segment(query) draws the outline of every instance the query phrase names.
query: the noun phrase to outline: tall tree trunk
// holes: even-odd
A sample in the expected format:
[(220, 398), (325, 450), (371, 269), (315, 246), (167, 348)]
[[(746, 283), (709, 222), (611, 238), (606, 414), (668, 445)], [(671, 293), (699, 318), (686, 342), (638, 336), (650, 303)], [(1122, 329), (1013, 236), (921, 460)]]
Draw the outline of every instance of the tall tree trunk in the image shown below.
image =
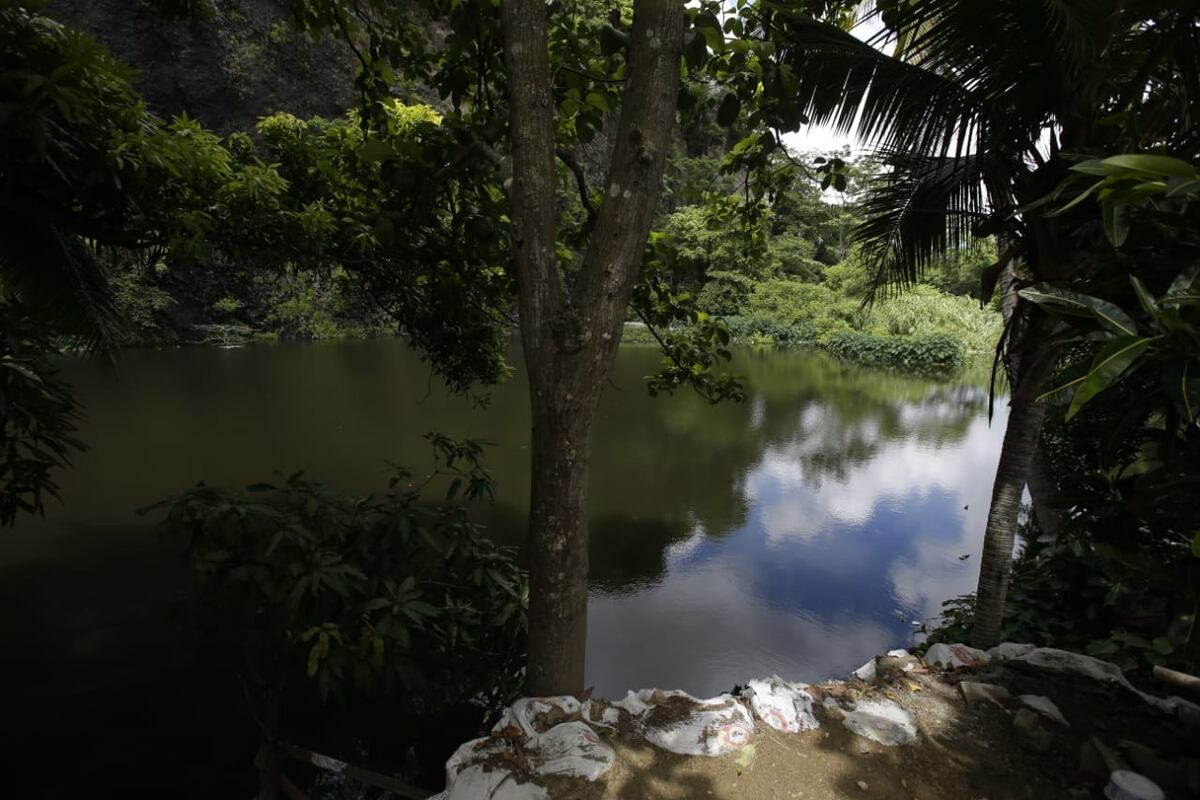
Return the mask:
[(527, 689), (531, 695), (578, 694), (584, 689), (587, 593), (587, 486), (595, 411), (615, 357), (624, 317), (640, 266), (674, 126), (684, 14), (677, 0), (635, 0), (627, 82), (604, 196), (571, 297), (564, 289), (556, 258), (554, 105), (546, 33), (545, 0), (503, 0), (501, 12), (510, 95), (510, 130), (513, 154), (512, 229), (522, 340), (529, 377), (532, 418), (532, 478), (529, 527), (530, 595)]
[(1016, 355), (1016, 378), (1011, 392), (1010, 410), (990, 502), (977, 589), (972, 645), (984, 650), (998, 643), (1003, 619), (1012, 565), (1012, 557), (1021, 499), (1036, 451), (1046, 407), (1036, 400), (1041, 387), (1051, 375), (1056, 364), (1059, 348), (1053, 340), (1057, 325), (1041, 311), (1034, 309), (1032, 322), (1021, 335)]

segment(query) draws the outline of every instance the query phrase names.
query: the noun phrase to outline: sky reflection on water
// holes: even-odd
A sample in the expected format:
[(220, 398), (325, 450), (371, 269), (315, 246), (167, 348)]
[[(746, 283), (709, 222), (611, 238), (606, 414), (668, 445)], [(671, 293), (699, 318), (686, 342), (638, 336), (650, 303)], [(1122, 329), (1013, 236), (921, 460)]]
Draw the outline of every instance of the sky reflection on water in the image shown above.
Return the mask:
[[(812, 353), (739, 350), (734, 368), (746, 377), (749, 402), (712, 406), (690, 394), (650, 399), (641, 382), (660, 359), (653, 347), (623, 347), (601, 407), (594, 438), (591, 490), (591, 603), (588, 681), (603, 696), (654, 685), (708, 694), (774, 671), (790, 679), (813, 680), (843, 673), (878, 651), (910, 642), (912, 617), (933, 617), (943, 600), (973, 589), (990, 485), (1003, 431), (1003, 402), (989, 427), (983, 389), (849, 368)], [(167, 613), (186, 577), (169, 542), (151, 536), (152, 521), (133, 511), (199, 480), (236, 487), (302, 468), (314, 477), (359, 490), (381, 487), (387, 460), (423, 469), (430, 456), (420, 434), (431, 430), (492, 440), (486, 461), (500, 482), (495, 505), (482, 512), (495, 539), (519, 546), (523, 540), (528, 493), (528, 403), (521, 377), (497, 388), (487, 408), (429, 389), (429, 371), (398, 341), (387, 340), (220, 350), (200, 348), (126, 352), (115, 369), (87, 360), (66, 365), (88, 409), (82, 435), (91, 447), (61, 479), (64, 506), (50, 508), (46, 521), (22, 521), (0, 548), (0, 623), (27, 647), (0, 677), (26, 686), (29, 718), (62, 692), (62, 675), (87, 676), (86, 704), (116, 708), (129, 681), (161, 681), (165, 693), (183, 676), (146, 666), (142, 653), (158, 650), (190, 669), (186, 646), (168, 642)]]
[[(794, 434), (767, 445), (736, 483), (749, 511), (744, 523), (729, 531), (710, 531), (697, 522), (688, 538), (667, 548), (665, 574), (659, 582), (630, 591), (593, 591), (589, 612), (589, 681), (605, 696), (644, 686), (682, 687), (701, 696), (723, 691), (750, 678), (777, 673), (789, 679), (813, 681), (847, 672), (875, 653), (912, 642), (912, 620), (935, 616), (944, 600), (974, 589), (990, 484), (1003, 432), (1003, 416), (989, 426), (981, 391), (961, 388), (947, 399), (939, 388), (931, 387), (931, 398), (893, 408), (900, 425), (889, 439), (873, 415), (848, 424), (835, 403), (814, 402), (795, 414)], [(751, 422), (763, 415), (761, 397), (750, 400)], [(958, 424), (962, 435), (947, 438), (946, 429)]]

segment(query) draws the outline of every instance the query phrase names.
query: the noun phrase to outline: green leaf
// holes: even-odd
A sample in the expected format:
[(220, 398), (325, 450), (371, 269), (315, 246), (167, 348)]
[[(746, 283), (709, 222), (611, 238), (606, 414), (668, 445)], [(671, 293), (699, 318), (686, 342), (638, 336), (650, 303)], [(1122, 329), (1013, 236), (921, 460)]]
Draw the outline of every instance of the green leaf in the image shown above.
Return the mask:
[(1163, 655), (1170, 655), (1174, 650), (1174, 645), (1170, 640), (1164, 637), (1158, 637), (1152, 640), (1151, 645), (1152, 649), (1157, 653)]
[(599, 110), (604, 113), (608, 113), (611, 109), (608, 99), (604, 94), (597, 92), (589, 92), (585, 98), (585, 103)]
[(1187, 178), (1192, 178), (1196, 176), (1196, 168), (1191, 164), (1182, 160), (1166, 156), (1147, 154), (1122, 154), (1103, 159), (1100, 163), (1108, 167), (1115, 167), (1121, 169), (1134, 170), (1152, 175), (1176, 175)]
[(741, 107), (740, 99), (734, 93), (727, 93), (723, 99), (718, 109), (716, 118), (717, 124), (723, 127), (729, 127), (736, 121)]
[(1069, 170), (1088, 175), (1100, 176), (1104, 177), (1113, 174), (1112, 170), (1104, 165), (1101, 159), (1091, 159), (1072, 165)]
[(1154, 338), (1130, 337), (1118, 337), (1111, 340), (1098, 352), (1089, 373), (1076, 390), (1072, 403), (1065, 417), (1068, 421), (1090, 400), (1116, 380), (1147, 349)]
[(319, 645), (315, 644), (310, 648), (307, 664), (307, 675), (311, 678), (315, 676), (319, 668), (320, 659), (321, 655)]
[(1136, 324), (1128, 315), (1113, 303), (1088, 295), (1043, 284), (1039, 284), (1019, 291), (1020, 296), (1032, 302), (1057, 309), (1064, 313), (1077, 316), (1094, 318), (1111, 331), (1120, 335), (1132, 336), (1137, 334)]
[(1200, 558), (1200, 531), (1198, 530), (1193, 539), (1192, 544), (1192, 553), (1194, 557)]
[(1102, 208), (1102, 218), (1106, 236), (1114, 247), (1119, 248), (1126, 240), (1129, 230), (1127, 207), (1124, 203), (1106, 202)]
[(737, 773), (740, 775), (752, 765), (756, 755), (756, 743), (745, 744), (741, 749), (736, 760), (736, 765)]
[(1154, 298), (1142, 282), (1135, 276), (1131, 275), (1130, 280), (1140, 303), (1147, 314), (1153, 318), (1157, 318), (1159, 313), (1159, 308)]
[(1181, 295), (1191, 293), (1200, 281), (1200, 263), (1196, 263), (1185, 269), (1174, 279), (1167, 292), (1167, 296)]
[[(715, 17), (709, 13), (705, 13), (700, 15), (697, 19), (696, 30), (700, 32), (705, 39), (708, 46), (713, 52), (718, 53), (724, 51), (724, 37), (719, 24), (715, 22)], [(702, 25), (701, 20), (708, 18), (713, 19), (713, 24), (709, 25)]]
[(360, 157), (365, 161), (376, 162), (382, 161), (396, 157), (396, 152), (392, 147), (386, 143), (376, 139), (369, 139), (360, 147), (359, 152)]

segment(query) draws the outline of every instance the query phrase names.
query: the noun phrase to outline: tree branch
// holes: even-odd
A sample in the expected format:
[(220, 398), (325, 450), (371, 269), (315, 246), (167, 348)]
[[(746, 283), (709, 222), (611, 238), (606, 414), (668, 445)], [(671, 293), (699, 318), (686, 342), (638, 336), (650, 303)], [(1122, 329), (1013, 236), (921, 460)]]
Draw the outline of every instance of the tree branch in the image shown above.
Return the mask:
[(513, 165), (511, 234), (517, 275), (518, 304), (522, 320), (521, 326), (526, 352), (553, 347), (554, 333), (547, 321), (562, 312), (563, 286), (558, 267), (556, 247), (555, 107), (548, 48), (547, 9), (545, 0), (506, 0), (500, 4), (505, 63), (508, 74), (510, 131)]
[(555, 152), (558, 157), (573, 173), (576, 181), (581, 201), (587, 213), (589, 227), (594, 225), (597, 215), (597, 210), (588, 187), (585, 172), (572, 152), (562, 147), (557, 147)]
[(592, 320), (591, 333), (604, 344), (596, 351), (596, 362), (588, 367), (599, 382), (608, 368), (598, 369), (615, 350), (624, 316), (640, 266), (658, 199), (659, 189), (675, 125), (675, 101), (679, 86), (684, 16), (676, 0), (635, 0), (628, 78), (622, 102), (606, 189), (579, 278), (578, 291), (579, 305)]

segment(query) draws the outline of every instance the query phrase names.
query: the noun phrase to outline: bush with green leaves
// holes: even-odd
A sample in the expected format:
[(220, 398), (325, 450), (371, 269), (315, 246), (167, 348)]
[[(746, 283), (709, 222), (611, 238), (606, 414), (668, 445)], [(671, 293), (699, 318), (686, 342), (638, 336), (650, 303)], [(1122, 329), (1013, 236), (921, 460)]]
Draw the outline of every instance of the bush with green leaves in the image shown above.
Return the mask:
[(807, 322), (785, 323), (763, 313), (754, 315), (725, 317), (725, 322), (733, 339), (758, 345), (801, 346), (817, 346), (816, 330)]
[(772, 319), (784, 326), (806, 325), (812, 329), (815, 339), (820, 342), (828, 340), (835, 332), (855, 330), (861, 323), (862, 317), (861, 303), (840, 296), (823, 284), (807, 283), (789, 279), (774, 279), (759, 282), (746, 304), (746, 316)]
[(921, 336), (935, 334), (948, 335), (958, 340), (969, 355), (992, 355), (1003, 329), (1001, 314), (989, 308), (980, 308), (978, 301), (965, 296), (953, 296), (931, 286), (918, 285), (879, 300), (870, 306), (862, 329), (866, 332), (891, 336)]
[(832, 335), (825, 344), (827, 350), (840, 359), (869, 366), (904, 369), (919, 372), (935, 373), (952, 371), (963, 366), (965, 362), (965, 354), (962, 344), (952, 336), (945, 334), (929, 334), (913, 336), (884, 336), (859, 332), (839, 332)]
[(755, 288), (755, 281), (742, 273), (718, 270), (707, 273), (706, 281), (697, 298), (697, 305), (707, 313), (718, 316), (731, 316), (741, 314)]
[(72, 452), (82, 450), (83, 445), (76, 436), (79, 412), (68, 385), (61, 380), (49, 360), (49, 355), (58, 351), (55, 344), (21, 306), (0, 300), (0, 477), (0, 527), (13, 525), (18, 513), (44, 515), (46, 497), (58, 499), (58, 487), (53, 474), (55, 470), (67, 466)]
[[(401, 692), (410, 706), (428, 712), (474, 700), (496, 709), (510, 700), (522, 683), (528, 583), (509, 550), (495, 546), (470, 519), (465, 502), (491, 497), (494, 481), (481, 462), (482, 444), (429, 434), (438, 467), (417, 486), (408, 472), (396, 467), (383, 497), (349, 494), (306, 479), (302, 472), (237, 491), (200, 484), (143, 511), (163, 512), (162, 532), (181, 541), (196, 578), (191, 607), (215, 628), (239, 638), (242, 656), (237, 666), (263, 733), (260, 758), (270, 765), (279, 731), (284, 691), (290, 679), (307, 674), (325, 697), (384, 691)], [(429, 490), (445, 484), (443, 501), (428, 501)]]
[(921, 281), (950, 295), (969, 296), (978, 300), (981, 295), (981, 282), (983, 271), (997, 260), (995, 241), (989, 238), (981, 246), (955, 250), (943, 257), (935, 260), (928, 265), (921, 276)]

